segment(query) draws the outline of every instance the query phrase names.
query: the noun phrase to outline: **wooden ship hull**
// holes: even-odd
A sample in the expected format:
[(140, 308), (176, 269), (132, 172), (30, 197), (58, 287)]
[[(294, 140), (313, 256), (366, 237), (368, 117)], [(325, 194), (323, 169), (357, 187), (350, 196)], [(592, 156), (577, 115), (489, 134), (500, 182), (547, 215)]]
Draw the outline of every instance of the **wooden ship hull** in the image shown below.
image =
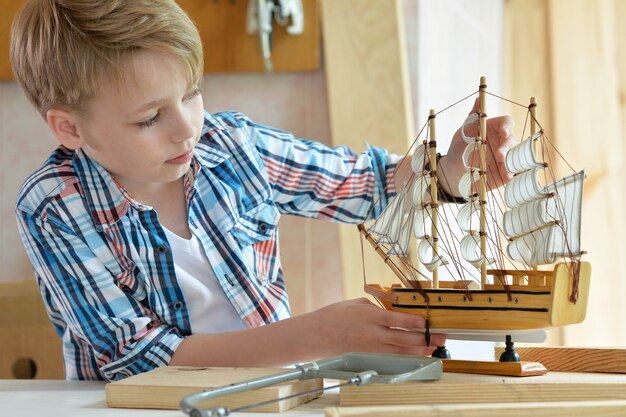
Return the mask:
[[(462, 288), (463, 283), (455, 281), (439, 281), (439, 288), (427, 288), (433, 284), (429, 281), (420, 281), (421, 290), (411, 289), (398, 286), (385, 287), (378, 284), (365, 284), (365, 291), (376, 298), (387, 309), (421, 316), (429, 320), (429, 327), (433, 329), (515, 330), (529, 330), (580, 323), (585, 319), (590, 281), (591, 267), (588, 262), (574, 263), (558, 263), (552, 271), (542, 271), (492, 270), (488, 272), (497, 284), (487, 284), (484, 289), (476, 290)], [(506, 290), (500, 283), (504, 279), (511, 283)], [(574, 274), (572, 265), (579, 265), (578, 274)], [(579, 282), (575, 285), (575, 275)], [(573, 295), (577, 301), (572, 301)], [(424, 299), (427, 294), (428, 302)]]

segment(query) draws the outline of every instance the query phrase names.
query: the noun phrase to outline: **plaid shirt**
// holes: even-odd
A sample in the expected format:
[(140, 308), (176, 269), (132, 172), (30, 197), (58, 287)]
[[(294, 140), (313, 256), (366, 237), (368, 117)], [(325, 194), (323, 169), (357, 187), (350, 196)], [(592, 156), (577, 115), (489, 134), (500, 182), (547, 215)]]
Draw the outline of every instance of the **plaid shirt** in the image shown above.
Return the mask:
[[(171, 249), (155, 210), (136, 201), (118, 185), (107, 171), (81, 151), (58, 147), (40, 169), (27, 179), (19, 194), (16, 210), (20, 233), (30, 259), (50, 318), (63, 342), (66, 379), (116, 380), (167, 364), (184, 337), (191, 334), (188, 310), (175, 274)], [(357, 156), (345, 147), (329, 148), (318, 143), (296, 138), (288, 133), (254, 123), (241, 114), (222, 113), (213, 115), (206, 114), (201, 139), (196, 146), (191, 168), (184, 178), (190, 229), (201, 242), (219, 282), (246, 326), (253, 327), (288, 318), (290, 313), (280, 261), (277, 224), (281, 213), (346, 222), (362, 221), (367, 214), (377, 215), (394, 191), (391, 177), (399, 158), (374, 147)]]

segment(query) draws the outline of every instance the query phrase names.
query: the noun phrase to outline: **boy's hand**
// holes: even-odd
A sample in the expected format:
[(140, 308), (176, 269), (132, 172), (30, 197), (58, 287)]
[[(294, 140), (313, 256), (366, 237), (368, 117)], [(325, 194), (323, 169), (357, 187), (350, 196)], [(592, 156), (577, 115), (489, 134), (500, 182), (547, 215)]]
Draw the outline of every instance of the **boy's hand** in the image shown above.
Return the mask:
[[(512, 174), (506, 170), (505, 163), (506, 152), (515, 144), (515, 137), (513, 133), (514, 121), (510, 116), (500, 116), (487, 120), (487, 145), (486, 152), (488, 183), (488, 189), (496, 188), (503, 185), (512, 178)], [(460, 178), (466, 171), (463, 161), (463, 154), (467, 145), (463, 140), (460, 128), (454, 136), (447, 154), (439, 162), (440, 172), (445, 172), (445, 178), (439, 177), (439, 182), (451, 195), (460, 196), (457, 186)], [(479, 121), (464, 127), (465, 135), (471, 137), (477, 135)], [(477, 150), (468, 158), (473, 167), (479, 168), (479, 154)], [(476, 113), (479, 109), (479, 103), (477, 98), (470, 113)]]
[(431, 347), (425, 347), (424, 325), (424, 319), (414, 315), (383, 310), (364, 297), (333, 304), (316, 311), (267, 325), (241, 331), (226, 333), (188, 335), (180, 344), (170, 362), (171, 366), (216, 366), (239, 367), (262, 367), (285, 366), (350, 352), (367, 352), (424, 355), (431, 355), (435, 348), (445, 343), (445, 336), (437, 334), (431, 334)]
[(409, 329), (424, 329), (426, 323), (422, 317), (398, 312), (387, 311), (375, 305), (365, 298), (360, 298), (333, 304), (306, 315), (311, 326), (305, 326), (307, 333), (303, 337), (311, 349), (316, 352), (318, 357), (334, 355), (347, 352), (369, 352), (426, 355), (430, 355), (436, 347), (445, 343), (444, 335), (435, 334), (431, 335), (431, 347), (425, 347), (424, 332), (405, 330)]

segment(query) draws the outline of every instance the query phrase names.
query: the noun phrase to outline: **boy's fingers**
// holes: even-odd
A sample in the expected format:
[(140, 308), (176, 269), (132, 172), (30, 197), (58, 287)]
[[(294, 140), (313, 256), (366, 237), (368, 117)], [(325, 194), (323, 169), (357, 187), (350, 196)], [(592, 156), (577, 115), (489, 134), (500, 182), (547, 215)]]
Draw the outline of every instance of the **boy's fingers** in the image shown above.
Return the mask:
[[(385, 335), (385, 343), (398, 346), (426, 346), (425, 334), (423, 332), (415, 331), (409, 331), (401, 329), (392, 329)], [(432, 334), (430, 341), (430, 346), (439, 346), (445, 344), (446, 336), (439, 334)]]
[(431, 339), (430, 344), (432, 346), (441, 346), (445, 344), (446, 340), (445, 336), (440, 334), (433, 334), (435, 335), (431, 335)]
[(390, 311), (383, 310), (384, 314), (383, 323), (380, 323), (387, 327), (392, 327), (409, 329), (414, 328), (423, 329), (425, 326), (425, 321), (422, 317), (414, 315), (409, 314)]

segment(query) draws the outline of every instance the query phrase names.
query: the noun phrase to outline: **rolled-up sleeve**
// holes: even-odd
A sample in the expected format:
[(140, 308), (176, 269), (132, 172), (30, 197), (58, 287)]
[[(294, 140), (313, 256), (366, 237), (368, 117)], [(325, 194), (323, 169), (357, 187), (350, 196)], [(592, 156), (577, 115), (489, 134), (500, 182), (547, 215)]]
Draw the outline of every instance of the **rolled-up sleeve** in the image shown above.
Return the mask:
[(262, 160), (274, 194), (274, 201), (282, 212), (306, 217), (323, 218), (345, 223), (354, 223), (378, 216), (395, 192), (393, 177), (400, 156), (387, 153), (384, 149), (370, 146), (364, 151), (358, 154), (343, 146), (332, 148), (317, 142), (297, 138), (290, 133), (253, 123), (247, 119), (243, 119), (249, 136)]
[[(38, 280), (50, 319), (63, 340), (67, 379), (94, 379), (117, 380), (168, 364), (183, 337), (175, 327), (166, 325), (131, 294), (125, 293), (116, 282), (116, 277), (98, 257), (86, 241), (89, 237), (79, 236), (68, 226), (49, 218), (45, 218), (17, 209), (17, 218), (21, 236)], [(84, 355), (84, 349), (89, 349), (92, 355)], [(96, 368), (100, 374), (95, 376)]]

